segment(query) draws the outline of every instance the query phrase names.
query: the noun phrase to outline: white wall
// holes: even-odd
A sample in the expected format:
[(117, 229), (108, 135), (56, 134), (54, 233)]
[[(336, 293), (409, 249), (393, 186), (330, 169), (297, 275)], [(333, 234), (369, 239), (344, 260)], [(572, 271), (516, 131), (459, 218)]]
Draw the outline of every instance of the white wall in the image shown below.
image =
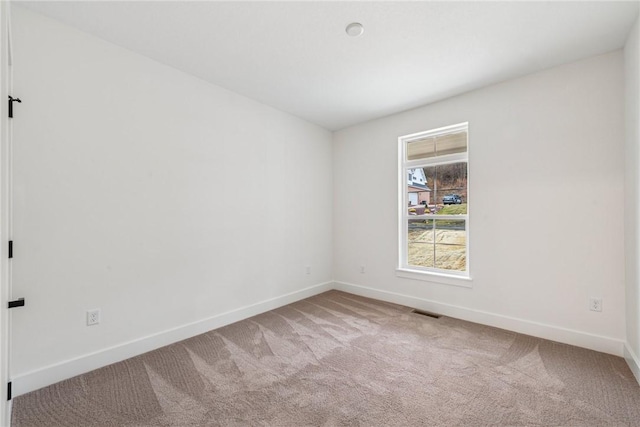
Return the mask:
[[(81, 359), (92, 354), (262, 302), (269, 303), (241, 313), (246, 314), (272, 304), (309, 294), (299, 291), (332, 280), (332, 157), (331, 132), (15, 6), (13, 16), (15, 95), (21, 98), (14, 121), (14, 209), (13, 236), (16, 247), (13, 266), (14, 297), (26, 297), (26, 308), (12, 310), (13, 331), (11, 373), (19, 393), (112, 360), (108, 359), (83, 364)], [(102, 324), (85, 327), (85, 310), (94, 308), (102, 310)], [(56, 366), (67, 366), (51, 375)]]
[[(468, 319), (621, 355), (625, 336), (624, 301), (623, 169), (624, 165), (623, 54), (618, 51), (491, 86), (437, 103), (336, 132), (334, 138), (334, 278), (342, 289), (413, 305)], [(470, 195), (470, 266), (472, 289), (396, 277), (397, 255), (397, 162), (398, 136), (469, 121)], [(603, 312), (588, 311), (589, 297), (603, 298)], [(364, 274), (360, 273), (360, 265), (366, 266)]]
[(640, 199), (640, 150), (640, 107), (640, 39), (639, 22), (637, 21), (630, 34), (624, 50), (625, 64), (625, 127), (626, 131), (625, 158), (625, 257), (626, 291), (626, 325), (627, 351), (625, 355), (637, 378), (640, 383), (640, 316), (640, 264), (638, 258), (638, 250), (640, 227), (639, 207)]

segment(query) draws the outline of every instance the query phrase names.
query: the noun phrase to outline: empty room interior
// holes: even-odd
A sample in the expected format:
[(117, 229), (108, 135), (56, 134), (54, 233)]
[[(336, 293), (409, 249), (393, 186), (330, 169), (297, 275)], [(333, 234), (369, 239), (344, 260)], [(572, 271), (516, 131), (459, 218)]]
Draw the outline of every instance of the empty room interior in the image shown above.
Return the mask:
[(398, 425), (463, 426), (640, 426), (640, 38), (638, 1), (542, 2), (1, 1), (0, 6), (0, 91), (6, 102), (0, 104), (0, 278), (0, 426)]

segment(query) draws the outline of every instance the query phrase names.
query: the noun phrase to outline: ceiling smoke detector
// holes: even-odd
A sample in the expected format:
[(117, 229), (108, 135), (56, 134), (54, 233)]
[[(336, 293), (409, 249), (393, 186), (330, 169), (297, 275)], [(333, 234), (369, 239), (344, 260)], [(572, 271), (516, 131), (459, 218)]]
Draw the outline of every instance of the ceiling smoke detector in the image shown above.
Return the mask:
[(346, 32), (349, 36), (353, 37), (357, 37), (363, 34), (364, 30), (362, 24), (353, 22), (346, 27)]

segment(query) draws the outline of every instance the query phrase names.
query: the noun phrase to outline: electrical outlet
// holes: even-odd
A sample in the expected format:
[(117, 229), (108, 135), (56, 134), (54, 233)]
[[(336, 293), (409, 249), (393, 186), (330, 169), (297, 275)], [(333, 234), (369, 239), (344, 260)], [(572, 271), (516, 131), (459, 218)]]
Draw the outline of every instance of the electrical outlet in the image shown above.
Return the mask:
[(365, 273), (365, 266), (363, 265), (361, 266), (360, 267), (360, 273), (363, 274)]
[(100, 323), (100, 309), (95, 309), (91, 310), (87, 310), (86, 315), (87, 326), (89, 326), (96, 325)]
[(590, 298), (589, 307), (591, 311), (601, 312), (602, 310), (602, 299), (600, 298)]
[(311, 274), (311, 266), (306, 266), (305, 269), (305, 271), (307, 275)]

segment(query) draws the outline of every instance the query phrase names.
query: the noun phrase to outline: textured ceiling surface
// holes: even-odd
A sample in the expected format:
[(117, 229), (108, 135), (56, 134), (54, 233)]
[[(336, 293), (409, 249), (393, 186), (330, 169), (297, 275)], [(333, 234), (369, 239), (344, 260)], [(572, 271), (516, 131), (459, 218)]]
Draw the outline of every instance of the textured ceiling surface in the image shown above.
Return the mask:
[[(330, 129), (335, 130), (422, 105), (507, 79), (621, 48), (638, 14), (638, 2), (328, 2), (320, 1), (290, 2), (178, 2), (134, 1), (84, 2), (65, 1), (27, 2), (13, 1), (15, 5), (33, 10), (106, 40), (223, 87)], [(363, 36), (353, 38), (346, 35), (345, 28), (350, 22), (361, 22), (365, 28)]]

